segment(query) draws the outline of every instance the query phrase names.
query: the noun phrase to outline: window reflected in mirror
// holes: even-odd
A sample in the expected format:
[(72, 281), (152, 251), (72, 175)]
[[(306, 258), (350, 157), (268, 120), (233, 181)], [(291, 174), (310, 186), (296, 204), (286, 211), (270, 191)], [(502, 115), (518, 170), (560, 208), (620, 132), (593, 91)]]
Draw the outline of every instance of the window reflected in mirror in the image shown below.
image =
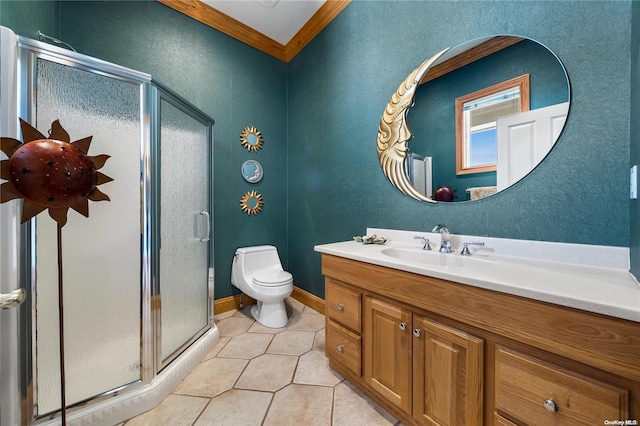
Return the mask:
[[(545, 46), (534, 40), (514, 35), (496, 35), (473, 40), (438, 52), (417, 66), (400, 84), (384, 110), (380, 121), (376, 146), (382, 170), (391, 183), (407, 196), (424, 201), (462, 201), (479, 199), (504, 190), (524, 177), (546, 157), (560, 136), (569, 111), (570, 87), (566, 71), (556, 55)], [(457, 195), (453, 200), (439, 198), (438, 191), (444, 188)], [(503, 85), (519, 78), (529, 82)], [(468, 126), (463, 126), (465, 104)], [(515, 106), (512, 110), (503, 110), (507, 105)], [(506, 101), (493, 104), (497, 97)], [(456, 99), (463, 100), (456, 109)]]
[(497, 138), (497, 119), (529, 110), (529, 75), (526, 74), (457, 98), (455, 102), (456, 126), (456, 173), (459, 175), (463, 174), (487, 172), (496, 170), (498, 153)]

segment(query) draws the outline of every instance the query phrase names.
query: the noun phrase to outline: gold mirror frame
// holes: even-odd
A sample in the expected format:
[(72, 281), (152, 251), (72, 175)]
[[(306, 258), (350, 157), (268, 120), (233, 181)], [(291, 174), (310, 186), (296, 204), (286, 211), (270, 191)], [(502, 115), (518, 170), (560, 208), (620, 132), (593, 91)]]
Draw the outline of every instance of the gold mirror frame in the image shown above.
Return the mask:
[(405, 160), (407, 156), (408, 148), (407, 143), (413, 136), (406, 123), (406, 116), (408, 111), (413, 105), (416, 90), (426, 73), (437, 60), (450, 49), (446, 48), (425, 61), (411, 73), (407, 77), (392, 96), (383, 113), (379, 126), (377, 140), (377, 150), (380, 163), (384, 173), (391, 182), (395, 186), (403, 193), (415, 199), (435, 203), (436, 201), (422, 194), (414, 188), (405, 171)]
[[(261, 211), (264, 204), (261, 194), (256, 191), (249, 191), (251, 192), (246, 192), (240, 201), (241, 210), (249, 215), (257, 215)], [(255, 206), (251, 207), (250, 203), (251, 204), (255, 204)]]
[[(261, 132), (256, 129), (258, 128), (251, 126), (253, 127), (245, 127), (240, 135), (240, 139), (243, 147), (250, 151), (254, 152), (260, 150), (263, 144), (263, 140)], [(255, 137), (256, 141), (257, 142), (253, 143), (249, 140), (251, 136)]]

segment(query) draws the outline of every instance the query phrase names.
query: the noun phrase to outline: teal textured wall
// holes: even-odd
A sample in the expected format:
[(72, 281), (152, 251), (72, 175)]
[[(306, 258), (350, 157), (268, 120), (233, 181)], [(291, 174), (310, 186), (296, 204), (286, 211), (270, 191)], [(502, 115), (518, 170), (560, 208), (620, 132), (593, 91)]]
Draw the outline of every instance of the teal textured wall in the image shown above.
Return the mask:
[[(179, 13), (155, 1), (71, 1), (47, 3), (48, 9), (59, 10), (60, 19), (50, 30), (78, 51), (94, 57), (148, 73), (192, 103), (215, 120), (214, 131), (214, 242), (216, 300), (239, 292), (230, 283), (231, 259), (238, 246), (272, 244), (277, 247), (286, 268), (287, 257), (286, 186), (287, 179), (286, 124), (286, 64)], [(3, 2), (3, 10), (9, 10), (2, 18), (2, 23), (21, 35), (33, 38), (32, 27), (12, 18), (19, 13), (28, 17), (29, 9), (37, 16), (42, 5), (28, 2)], [(262, 151), (250, 153), (240, 145), (239, 135), (246, 126), (255, 126), (262, 132), (265, 142)], [(255, 189), (263, 195), (265, 203), (261, 214), (250, 217), (241, 211), (239, 202), (244, 193)], [(265, 171), (264, 179), (256, 185), (247, 184), (240, 175), (241, 164), (249, 158), (261, 161)]]
[[(638, 203), (628, 201), (628, 168), (633, 147), (632, 162), (640, 162), (638, 124), (632, 128), (629, 111), (637, 115), (640, 6), (634, 1), (602, 2), (361, 1), (355, 0), (288, 65), (276, 60), (153, 1), (105, 2), (1, 2), (0, 21), (20, 34), (35, 38), (34, 32), (44, 27), (83, 53), (150, 73), (214, 118), (216, 299), (235, 293), (229, 282), (230, 259), (237, 246), (270, 243), (277, 245), (285, 267), (293, 273), (296, 285), (317, 295), (324, 296), (319, 254), (312, 251), (315, 244), (345, 240), (365, 232), (366, 226), (428, 231), (437, 223), (446, 223), (453, 232), (483, 236), (631, 247), (632, 261), (640, 272)], [(517, 34), (537, 40), (555, 52), (566, 67), (571, 82), (572, 106), (563, 136), (542, 165), (518, 184), (489, 199), (465, 203), (432, 205), (411, 200), (392, 187), (379, 168), (375, 145), (378, 123), (391, 94), (415, 66), (444, 47), (491, 34)], [(244, 216), (237, 207), (240, 196), (249, 189), (257, 189), (265, 196), (265, 212), (255, 217)], [(251, 124), (261, 129), (265, 137), (265, 150), (250, 155), (237, 141), (241, 129)], [(265, 165), (265, 179), (255, 188), (240, 179), (240, 164), (251, 157)]]
[(0, 2), (0, 23), (4, 26), (11, 28), (17, 34), (38, 40), (38, 30), (51, 37), (60, 38), (60, 9), (61, 5), (59, 0), (30, 1), (20, 0), (4, 0)]
[[(631, 2), (537, 2), (354, 1), (289, 64), (289, 175), (296, 178), (289, 180), (289, 265), (298, 285), (320, 296), (324, 288), (320, 270), (320, 254), (312, 254), (314, 244), (345, 240), (365, 232), (366, 227), (430, 230), (435, 224), (444, 223), (455, 233), (496, 237), (619, 246), (627, 247), (629, 240), (628, 172), (630, 136), (629, 110), (631, 31)], [(391, 95), (414, 67), (443, 48), (492, 34), (515, 34), (535, 39), (555, 52), (566, 67), (572, 90), (571, 111), (561, 138), (545, 161), (526, 178), (499, 194), (480, 201), (435, 205), (414, 201), (393, 188), (380, 169), (375, 146), (378, 122)]]
[[(630, 93), (631, 107), (630, 111), (631, 133), (631, 158), (630, 165), (638, 165), (640, 168), (640, 2), (634, 1), (632, 4), (632, 35), (631, 58), (631, 89)], [(635, 277), (640, 277), (640, 207), (638, 199), (630, 201), (630, 257), (631, 271)]]

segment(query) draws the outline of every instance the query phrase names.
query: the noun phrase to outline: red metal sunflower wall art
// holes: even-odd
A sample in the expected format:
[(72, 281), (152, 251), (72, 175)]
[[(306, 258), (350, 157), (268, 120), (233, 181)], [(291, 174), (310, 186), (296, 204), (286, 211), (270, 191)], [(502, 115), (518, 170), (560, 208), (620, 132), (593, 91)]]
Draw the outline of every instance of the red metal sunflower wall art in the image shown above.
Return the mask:
[(110, 155), (87, 156), (92, 137), (90, 136), (70, 143), (70, 137), (57, 119), (52, 123), (48, 138), (21, 118), (20, 123), (24, 143), (12, 138), (0, 137), (0, 148), (10, 159), (0, 161), (0, 178), (8, 180), (0, 186), (0, 204), (15, 199), (23, 199), (22, 223), (47, 209), (51, 217), (57, 222), (58, 256), (59, 323), (60, 337), (61, 403), (62, 424), (66, 425), (66, 401), (65, 397), (63, 299), (61, 229), (67, 222), (67, 216), (69, 207), (88, 218), (89, 214), (88, 201), (109, 201), (109, 197), (96, 187), (114, 180), (97, 170), (102, 168)]

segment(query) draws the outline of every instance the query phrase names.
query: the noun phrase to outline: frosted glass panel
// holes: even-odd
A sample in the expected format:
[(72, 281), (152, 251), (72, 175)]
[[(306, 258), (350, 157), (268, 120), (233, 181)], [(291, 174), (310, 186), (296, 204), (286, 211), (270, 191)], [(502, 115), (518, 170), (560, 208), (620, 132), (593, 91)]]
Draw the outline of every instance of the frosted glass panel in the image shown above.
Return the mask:
[(161, 124), (160, 147), (161, 166), (160, 173), (160, 227), (161, 231), (160, 254), (161, 340), (161, 359), (165, 360), (200, 331), (208, 325), (208, 296), (207, 289), (208, 267), (208, 242), (199, 240), (207, 237), (207, 216), (199, 212), (208, 211), (209, 199), (208, 147), (207, 127), (163, 99), (160, 108)]
[[(98, 187), (111, 198), (109, 202), (89, 202), (89, 219), (70, 209), (67, 223), (62, 230), (64, 289), (66, 394), (68, 405), (105, 392), (140, 379), (140, 346), (141, 276), (140, 235), (141, 208), (140, 181), (141, 132), (140, 121), (140, 89), (137, 85), (39, 59), (37, 66), (37, 129), (46, 136), (52, 122), (58, 119), (73, 141), (93, 135), (89, 155), (107, 154), (111, 157), (100, 171), (115, 180)], [(60, 401), (59, 373), (57, 263), (56, 223), (44, 212), (37, 216), (37, 277), (36, 286), (37, 308), (37, 386), (38, 410), (40, 414), (59, 409)]]

